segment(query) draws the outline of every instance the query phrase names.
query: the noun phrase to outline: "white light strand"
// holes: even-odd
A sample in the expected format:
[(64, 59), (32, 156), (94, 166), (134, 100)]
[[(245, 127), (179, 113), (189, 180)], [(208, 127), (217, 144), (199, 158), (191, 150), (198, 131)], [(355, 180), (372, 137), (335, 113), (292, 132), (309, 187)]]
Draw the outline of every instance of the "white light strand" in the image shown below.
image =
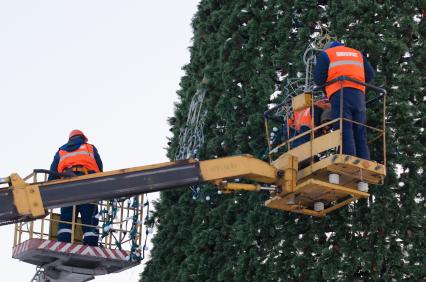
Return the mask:
[(206, 92), (206, 88), (202, 85), (197, 91), (193, 97), (190, 105), (186, 124), (181, 129), (179, 136), (179, 143), (177, 153), (174, 159), (179, 160), (193, 158), (197, 157), (198, 150), (204, 142), (204, 133), (203, 131), (205, 119), (207, 111), (202, 111), (202, 107), (204, 100)]

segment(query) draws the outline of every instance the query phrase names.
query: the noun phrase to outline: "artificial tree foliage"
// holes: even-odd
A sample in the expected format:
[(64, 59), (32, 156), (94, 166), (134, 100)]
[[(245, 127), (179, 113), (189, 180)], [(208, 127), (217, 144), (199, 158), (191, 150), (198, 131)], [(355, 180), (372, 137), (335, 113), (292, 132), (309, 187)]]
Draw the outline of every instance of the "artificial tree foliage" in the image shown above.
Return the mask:
[[(200, 160), (239, 154), (248, 154), (263, 158), (267, 146), (263, 124), (263, 113), (271, 102), (271, 94), (282, 88), (282, 76), (295, 77), (304, 71), (302, 55), (318, 23), (328, 27), (348, 46), (356, 48), (364, 52), (378, 73), (373, 83), (387, 88), (387, 178), (384, 186), (370, 187), (371, 197), (334, 212), (322, 219), (268, 209), (262, 205), (267, 196), (263, 193), (240, 192), (230, 195), (220, 195), (211, 185), (202, 185), (196, 201), (188, 187), (162, 193), (149, 222), (157, 226), (150, 258), (141, 276), (141, 281), (401, 281), (419, 281), (426, 278), (425, 176), (424, 172), (426, 135), (424, 131), (426, 110), (424, 89), (426, 53), (424, 43), (426, 28), (424, 18), (426, 1), (377, 1), (365, 0), (349, 1), (201, 0), (192, 22), (194, 34), (190, 61), (184, 68), (185, 74), (181, 81), (174, 117), (170, 119), (172, 135), (169, 141), (168, 156), (173, 160), (177, 150), (179, 134), (187, 119), (189, 105), (202, 80), (207, 77), (206, 94), (203, 107), (207, 112), (204, 130), (205, 142), (196, 155)], [(368, 111), (369, 124), (379, 125), (382, 121), (373, 105)], [(372, 156), (381, 158), (377, 145), (371, 145)], [(368, 97), (375, 96), (369, 91)]]

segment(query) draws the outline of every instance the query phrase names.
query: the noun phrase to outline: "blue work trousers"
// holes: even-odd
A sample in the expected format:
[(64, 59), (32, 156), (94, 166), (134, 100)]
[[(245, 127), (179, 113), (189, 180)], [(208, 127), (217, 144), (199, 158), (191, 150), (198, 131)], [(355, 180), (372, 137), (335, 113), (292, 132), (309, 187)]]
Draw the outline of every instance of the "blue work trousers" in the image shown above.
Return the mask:
[[(93, 204), (82, 204), (76, 206), (75, 217), (74, 222), (77, 222), (78, 215), (81, 214), (81, 223), (87, 225), (98, 226), (99, 220), (95, 217), (98, 212), (98, 206)], [(83, 243), (87, 245), (94, 246), (98, 245), (99, 232), (96, 227), (82, 226), (83, 234)], [(71, 242), (71, 234), (72, 230), (71, 224), (60, 222), (58, 228), (58, 241), (65, 242)], [(61, 207), (60, 221), (72, 222), (73, 207), (71, 206), (69, 207)], [(73, 172), (77, 176), (84, 175), (84, 172)]]
[[(370, 159), (370, 155), (368, 147), (367, 134), (366, 127), (351, 122), (343, 121), (343, 154), (355, 156), (368, 160)], [(343, 91), (343, 118), (345, 118), (359, 123), (366, 124), (366, 111), (365, 94), (359, 90), (351, 88), (345, 88)], [(341, 92), (340, 90), (331, 96), (331, 102), (332, 118), (335, 119), (340, 117), (340, 102)], [(333, 125), (334, 129), (338, 129), (341, 123), (339, 122)]]
[[(98, 213), (98, 209), (97, 205), (89, 204), (76, 205), (75, 222), (77, 222), (77, 218), (79, 213), (81, 214), (81, 223), (83, 224), (97, 226), (100, 221), (94, 216)], [(94, 246), (98, 246), (98, 239), (99, 235), (96, 227), (82, 226), (83, 233), (83, 243), (87, 245)], [(72, 230), (71, 224), (60, 222), (58, 229), (58, 241), (65, 242), (71, 242), (71, 234)], [(65, 207), (61, 208), (61, 212), (60, 219), (62, 221), (72, 222), (73, 206), (69, 207)]]

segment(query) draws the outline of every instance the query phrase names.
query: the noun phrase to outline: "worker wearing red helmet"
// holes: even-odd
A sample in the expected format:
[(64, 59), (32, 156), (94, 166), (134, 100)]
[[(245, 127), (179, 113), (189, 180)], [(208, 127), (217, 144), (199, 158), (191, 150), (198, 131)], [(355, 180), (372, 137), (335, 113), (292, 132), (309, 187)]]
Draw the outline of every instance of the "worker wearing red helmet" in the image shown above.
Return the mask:
[[(79, 175), (89, 174), (103, 171), (103, 165), (98, 152), (95, 146), (87, 143), (88, 139), (82, 131), (78, 130), (72, 130), (69, 135), (69, 139), (67, 143), (60, 147), (55, 156), (50, 168), (52, 172), (66, 173), (78, 176)], [(76, 215), (81, 214), (81, 218), (82, 224), (96, 226), (98, 225), (98, 220), (95, 216), (98, 212), (97, 205), (89, 204), (76, 205)], [(88, 245), (97, 246), (99, 236), (96, 227), (83, 226), (82, 228), (84, 233), (83, 242)], [(58, 229), (58, 241), (67, 242), (71, 242), (71, 225), (66, 223), (60, 222)], [(60, 221), (72, 222), (73, 207), (62, 207)], [(49, 175), (49, 180), (59, 178), (53, 173)]]

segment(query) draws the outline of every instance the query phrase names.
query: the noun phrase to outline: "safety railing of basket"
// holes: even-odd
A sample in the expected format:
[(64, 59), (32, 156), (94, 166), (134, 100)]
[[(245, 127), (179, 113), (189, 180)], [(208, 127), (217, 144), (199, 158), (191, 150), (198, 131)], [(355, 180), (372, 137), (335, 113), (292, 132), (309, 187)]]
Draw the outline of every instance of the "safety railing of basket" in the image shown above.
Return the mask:
[[(380, 161), (377, 156), (377, 161), (386, 165), (386, 101), (387, 91), (383, 88), (367, 83), (362, 82), (347, 76), (340, 76), (330, 81), (323, 85), (315, 87), (314, 93), (324, 88), (329, 85), (337, 82), (343, 84), (344, 81), (348, 81), (362, 85), (374, 91), (378, 95), (366, 101), (366, 106), (368, 107), (373, 105), (377, 102), (382, 101), (382, 122), (379, 127), (357, 122), (343, 117), (343, 109), (342, 111), (344, 97), (343, 92), (343, 86), (340, 90), (340, 116), (332, 120), (320, 125), (314, 126), (314, 117), (312, 120), (311, 129), (304, 132), (293, 137), (290, 137), (292, 128), (288, 126), (288, 122), (290, 115), (288, 112), (283, 116), (273, 116), (280, 109), (284, 107), (291, 109), (291, 99), (287, 99), (288, 97), (281, 103), (271, 108), (264, 112), (266, 136), (268, 147), (268, 153), (269, 161), (272, 162), (275, 156), (279, 156), (279, 153), (283, 153), (292, 149), (292, 145), (295, 141), (308, 135), (310, 135), (311, 141), (316, 137), (315, 133), (324, 128), (339, 123), (338, 128), (342, 128), (344, 121), (359, 125), (364, 127), (371, 132), (375, 133), (368, 141), (369, 144), (376, 142), (378, 140), (382, 140), (382, 158)], [(274, 123), (279, 126), (284, 127), (286, 131), (283, 135), (284, 137), (282, 141), (276, 144), (271, 142), (270, 127), (270, 122)], [(338, 147), (338, 154), (342, 154), (342, 135), (340, 138), (340, 144)], [(314, 116), (314, 99), (311, 99), (311, 116)]]
[[(139, 247), (135, 253), (141, 253), (140, 247), (142, 244), (144, 207), (143, 203), (144, 199), (142, 194), (129, 199), (121, 199), (107, 200), (89, 204), (97, 206), (98, 212), (94, 215), (100, 222), (96, 225), (92, 225), (84, 224), (77, 220), (76, 206), (73, 206), (73, 214), (71, 222), (60, 220), (60, 209), (51, 209), (47, 210), (47, 216), (38, 220), (27, 222), (20, 222), (15, 224), (14, 241), (13, 246), (16, 246), (27, 240), (35, 238), (48, 240), (57, 239), (57, 231), (59, 223), (65, 223), (71, 225), (71, 243), (81, 243), (82, 237), (77, 235), (76, 230), (84, 226), (98, 230), (99, 236), (98, 245), (104, 248), (126, 250), (134, 252), (135, 246)], [(47, 181), (47, 174), (52, 172), (45, 170), (33, 170), (35, 171), (31, 174), (23, 179), (34, 183), (38, 183)], [(41, 173), (44, 177), (39, 177)], [(57, 176), (65, 176), (59, 174)]]

